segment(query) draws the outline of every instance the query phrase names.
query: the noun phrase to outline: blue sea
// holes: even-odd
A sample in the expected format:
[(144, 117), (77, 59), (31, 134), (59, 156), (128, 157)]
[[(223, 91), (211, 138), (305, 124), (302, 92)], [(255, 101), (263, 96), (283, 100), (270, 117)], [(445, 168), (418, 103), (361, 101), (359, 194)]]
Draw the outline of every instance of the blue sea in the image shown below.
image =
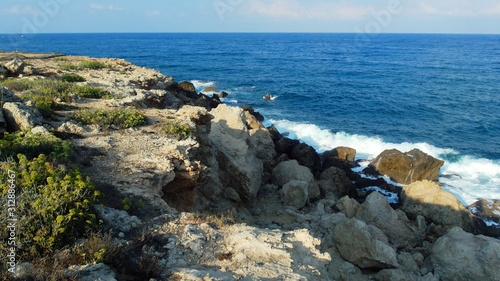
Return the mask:
[[(191, 34), (76, 34), (0, 35), (0, 50), (34, 52), (59, 52), (71, 55), (123, 58), (137, 65), (154, 68), (179, 82), (185, 80), (192, 81), (199, 90), (211, 85), (230, 94), (224, 101), (230, 105), (252, 106), (266, 117), (266, 125), (275, 124), (280, 130), (313, 146), (321, 152), (340, 146), (348, 146), (357, 149), (359, 159), (372, 159), (384, 150), (394, 148), (405, 151), (416, 148), (445, 161), (440, 181), (467, 206), (480, 198), (500, 200), (500, 35), (379, 34), (361, 38), (356, 34)], [(268, 93), (274, 98), (270, 101), (262, 98)]]

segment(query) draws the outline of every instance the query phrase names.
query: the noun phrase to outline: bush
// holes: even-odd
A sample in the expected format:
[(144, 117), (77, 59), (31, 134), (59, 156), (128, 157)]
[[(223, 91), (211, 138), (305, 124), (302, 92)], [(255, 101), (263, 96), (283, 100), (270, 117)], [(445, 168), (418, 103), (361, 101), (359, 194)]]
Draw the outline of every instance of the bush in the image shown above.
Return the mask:
[(80, 111), (75, 114), (74, 119), (79, 122), (85, 124), (95, 124), (103, 126), (108, 128), (114, 125), (120, 128), (128, 128), (141, 125), (146, 124), (145, 116), (135, 110), (127, 109), (116, 109), (114, 110), (99, 110), (95, 111), (85, 110)]
[[(4, 162), (0, 167), (4, 171), (0, 176), (1, 181), (0, 188), (2, 195), (2, 205), (7, 206), (7, 195), (11, 194), (10, 190), (15, 190), (16, 197), (15, 216), (18, 220), (16, 226), (16, 243), (18, 250), (18, 255), (28, 259), (49, 254), (66, 245), (73, 242), (87, 230), (96, 226), (96, 216), (91, 209), (100, 195), (99, 191), (96, 191), (88, 176), (81, 174), (77, 168), (68, 171), (65, 167), (56, 167), (42, 154), (30, 161), (25, 155), (18, 154), (19, 162)], [(7, 225), (7, 219), (12, 217), (7, 208), (1, 208), (0, 213), (0, 220), (3, 225)], [(3, 237), (8, 237), (7, 229), (3, 227), (0, 231)], [(11, 189), (12, 185), (16, 189)]]
[(97, 87), (89, 86), (85, 85), (87, 86), (75, 86), (70, 89), (70, 92), (75, 94), (81, 97), (88, 98), (94, 98), (96, 99), (107, 98), (109, 99), (114, 97), (107, 91), (103, 89)]
[(64, 82), (84, 82), (86, 81), (85, 78), (82, 77), (76, 74), (71, 74), (69, 75), (65, 75), (61, 77), (61, 80)]
[(95, 61), (81, 61), (80, 63), (80, 67), (94, 70), (104, 68), (107, 66), (99, 62)]
[(58, 57), (54, 59), (57, 61), (65, 61), (65, 62), (69, 61), (69, 59), (64, 57)]
[(63, 63), (65, 64), (60, 63), (59, 65), (58, 63), (58, 67), (62, 70), (67, 71), (73, 71), (78, 69), (78, 66), (68, 63)]
[(181, 123), (174, 121), (168, 120), (164, 122), (161, 124), (162, 132), (172, 137), (175, 137), (180, 139), (189, 135), (193, 134), (192, 130), (188, 127), (181, 124)]

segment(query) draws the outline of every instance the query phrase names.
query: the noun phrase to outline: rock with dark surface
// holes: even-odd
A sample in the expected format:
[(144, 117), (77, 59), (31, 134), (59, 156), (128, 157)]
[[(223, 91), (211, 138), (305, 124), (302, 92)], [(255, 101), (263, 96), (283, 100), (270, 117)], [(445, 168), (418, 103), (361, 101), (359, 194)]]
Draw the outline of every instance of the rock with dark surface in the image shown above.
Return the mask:
[(269, 93), (265, 95), (264, 99), (269, 100), (273, 99), (272, 98), (270, 94)]
[(314, 177), (308, 168), (300, 165), (296, 160), (290, 160), (279, 164), (273, 169), (272, 173), (272, 177), (273, 183), (280, 187), (284, 186), (286, 184), (291, 181), (295, 180), (302, 181), (306, 182), (308, 186), (308, 195), (310, 199), (313, 199), (319, 197), (320, 193), (319, 189), (314, 179)]
[(497, 239), (486, 237), (481, 235), (477, 236), (468, 233), (457, 227), (450, 230), (446, 235), (439, 238), (433, 246), (432, 251), (431, 258), (434, 269), (434, 274), (442, 280), (447, 281), (455, 281), (478, 280), (490, 281), (499, 280), (500, 274), (500, 241)]
[(254, 116), (257, 120), (261, 122), (264, 121), (264, 116), (258, 112), (256, 111), (251, 107), (240, 107), (244, 110)]
[(341, 198), (346, 195), (353, 196), (356, 192), (353, 185), (343, 170), (335, 167), (330, 167), (321, 173), (318, 183), (320, 189), (323, 196), (330, 192), (332, 192), (337, 198)]
[(290, 158), (297, 160), (299, 164), (309, 168), (313, 174), (321, 172), (321, 160), (319, 155), (313, 147), (308, 145), (304, 143), (300, 143), (293, 147), (289, 155)]
[(291, 139), (286, 137), (283, 137), (277, 141), (276, 144), (276, 148), (277, 152), (281, 154), (285, 154), (290, 155), (292, 150), (295, 146), (300, 144), (300, 141)]
[(473, 213), (484, 219), (500, 223), (500, 200), (492, 200), (482, 199), (470, 205), (469, 208), (471, 211)]
[(344, 169), (347, 168), (352, 168), (354, 165), (354, 161), (356, 154), (356, 150), (352, 148), (344, 147), (338, 147), (330, 151), (326, 151), (321, 155), (321, 159), (323, 163), (323, 169), (327, 169), (332, 166)]
[(230, 95), (226, 92), (224, 91), (223, 91), (219, 94), (219, 98), (224, 98)]
[(333, 239), (342, 257), (346, 260), (362, 268), (374, 268), (379, 269), (390, 268), (394, 268), (398, 266), (396, 251), (387, 243), (387, 239), (381, 231), (375, 227), (368, 225), (364, 222), (354, 218), (346, 220), (335, 227), (333, 234)]
[(11, 61), (5, 64), (5, 68), (7, 68), (12, 75), (17, 75), (22, 73), (26, 64), (25, 65), (24, 61), (19, 58), (16, 58)]
[(9, 88), (2, 86), (0, 86), (0, 102), (17, 102), (21, 100), (21, 99), (12, 92)]
[(379, 173), (386, 175), (395, 181), (401, 184), (409, 184), (418, 181), (424, 180), (437, 181), (439, 176), (439, 169), (443, 166), (444, 161), (436, 159), (428, 155), (417, 149), (404, 153), (394, 149), (392, 150), (387, 150), (382, 153), (370, 163)]
[(270, 134), (272, 139), (275, 144), (283, 137), (276, 127), (273, 125), (272, 125), (267, 128)]
[(39, 111), (35, 108), (25, 106), (23, 103), (12, 102), (8, 102), (3, 105), (3, 111), (6, 122), (8, 127), (14, 130), (26, 130), (31, 127), (35, 127), (42, 124), (43, 118)]
[(207, 95), (201, 94), (199, 98), (195, 101), (195, 105), (198, 106), (204, 107), (210, 110), (210, 109), (217, 108), (221, 103), (219, 99), (216, 99), (212, 97), (208, 97)]
[(194, 92), (196, 95), (196, 89), (194, 85), (191, 82), (185, 81), (179, 83), (179, 86), (186, 91), (190, 92)]
[(401, 198), (403, 202), (402, 209), (405, 212), (411, 217), (415, 218), (420, 215), (437, 224), (442, 226), (447, 229), (457, 226), (462, 228), (470, 232), (474, 231), (474, 224), (472, 215), (458, 199), (451, 193), (442, 189), (437, 183), (429, 181), (421, 181), (405, 186), (401, 194)]
[(216, 94), (217, 90), (215, 87), (209, 87), (202, 90), (203, 93), (213, 93), (215, 92)]

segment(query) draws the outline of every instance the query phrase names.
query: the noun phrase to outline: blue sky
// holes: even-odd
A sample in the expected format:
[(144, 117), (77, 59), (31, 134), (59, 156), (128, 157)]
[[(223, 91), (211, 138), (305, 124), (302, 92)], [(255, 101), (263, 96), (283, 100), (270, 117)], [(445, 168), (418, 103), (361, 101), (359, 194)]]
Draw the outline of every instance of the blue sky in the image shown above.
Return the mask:
[(487, 33), (500, 34), (500, 0), (331, 0), (156, 0), (142, 0), (138, 1), (124, 0), (0, 0), (0, 17), (3, 23), (0, 27), (0, 33), (56, 33), (101, 32), (335, 32), (432, 33)]

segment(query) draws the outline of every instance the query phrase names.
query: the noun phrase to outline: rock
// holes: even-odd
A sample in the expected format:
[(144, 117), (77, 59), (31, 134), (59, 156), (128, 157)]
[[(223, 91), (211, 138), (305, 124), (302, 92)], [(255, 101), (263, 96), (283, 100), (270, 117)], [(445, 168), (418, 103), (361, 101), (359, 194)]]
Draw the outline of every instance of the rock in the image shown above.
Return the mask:
[(273, 124), (267, 128), (270, 134), (272, 139), (275, 144), (283, 137), (279, 132), (277, 128)]
[(295, 180), (306, 182), (308, 186), (308, 195), (310, 199), (314, 199), (320, 196), (319, 188), (316, 183), (312, 174), (308, 168), (300, 165), (296, 160), (290, 160), (279, 164), (273, 169), (272, 174), (272, 182), (280, 187), (282, 187), (289, 182)]
[(177, 111), (177, 115), (178, 114), (182, 116), (188, 116), (195, 124), (196, 125), (201, 126), (206, 125), (210, 125), (212, 120), (213, 116), (209, 114), (206, 108), (193, 106), (189, 105), (185, 105)]
[(27, 75), (38, 75), (39, 73), (39, 71), (35, 68), (32, 66), (29, 65), (24, 67), (23, 73)]
[(115, 274), (113, 270), (108, 266), (102, 263), (97, 264), (85, 265), (76, 265), (72, 266), (68, 269), (66, 273), (66, 277), (71, 278), (75, 280), (82, 281), (116, 281)]
[(338, 147), (334, 149), (323, 153), (322, 152), (321, 158), (323, 165), (323, 169), (327, 169), (330, 167), (337, 167), (342, 169), (351, 168), (354, 166), (354, 162), (356, 154), (356, 150), (352, 148), (344, 147)]
[(379, 272), (376, 276), (376, 280), (381, 281), (404, 281), (417, 280), (416, 275), (410, 272), (407, 272), (400, 269), (384, 269)]
[(191, 82), (185, 81), (179, 83), (179, 86), (186, 91), (193, 93), (193, 91), (196, 95), (196, 89), (194, 85)]
[(244, 110), (256, 118), (259, 122), (263, 122), (264, 120), (264, 116), (258, 112), (256, 111), (251, 107), (240, 107)]
[(4, 116), (7, 122), (8, 127), (14, 130), (26, 130), (31, 127), (42, 125), (43, 118), (39, 111), (35, 108), (31, 108), (26, 106), (22, 103), (12, 102), (8, 102), (4, 104), (3, 109)]
[(16, 58), (9, 62), (4, 65), (13, 75), (18, 75), (22, 73), (24, 69), (25, 65), (24, 61), (19, 58)]
[(439, 171), (444, 162), (444, 161), (436, 159), (428, 155), (417, 149), (404, 153), (394, 149), (392, 150), (387, 150), (382, 153), (370, 163), (379, 173), (386, 175), (395, 181), (401, 184), (409, 184), (418, 181), (426, 180), (437, 181), (439, 176)]
[(360, 206), (360, 204), (355, 200), (347, 196), (343, 196), (338, 202), (337, 201), (336, 208), (346, 215), (347, 218), (353, 218), (356, 214)]
[(479, 216), (484, 219), (498, 223), (500, 223), (500, 200), (492, 200), (482, 199), (470, 205), (469, 208), (471, 212)]
[(490, 281), (497, 280), (500, 275), (500, 268), (498, 265), (500, 261), (500, 240), (487, 237), (481, 235), (477, 236), (464, 232), (461, 228), (455, 227), (450, 230), (446, 235), (439, 238), (434, 244), (432, 249), (431, 260), (434, 267), (434, 274), (442, 280), (446, 281), (448, 280), (452, 281), (479, 280)]
[(223, 195), (224, 197), (234, 202), (241, 202), (241, 199), (239, 195), (233, 188), (229, 187), (225, 189)]
[(272, 100), (272, 98), (270, 94), (268, 93), (267, 93), (264, 98), (264, 99), (268, 100)]
[(4, 67), (1, 63), (0, 65), (0, 80), (1, 80), (5, 79), (8, 74), (8, 69)]
[(29, 280), (29, 277), (32, 276), (32, 275), (34, 271), (33, 265), (27, 262), (22, 262), (24, 263), (17, 264), (15, 268), (15, 272), (14, 277), (17, 278), (24, 280)]
[(142, 221), (138, 217), (134, 216), (130, 216), (125, 210), (119, 210), (105, 206), (95, 205), (95, 208), (100, 218), (106, 223), (114, 230), (128, 233), (134, 228), (138, 227), (138, 226), (142, 225)]
[(0, 86), (0, 102), (5, 102), (3, 103), (10, 102), (18, 102), (22, 100), (14, 94), (9, 88), (2, 86)]
[(212, 110), (211, 113), (214, 116), (209, 137), (217, 149), (217, 159), (219, 171), (218, 177), (224, 185), (233, 187), (243, 199), (247, 200), (255, 197), (260, 186), (263, 170), (263, 166), (262, 162), (252, 154), (247, 143), (250, 137), (247, 127), (245, 114), (242, 109), (228, 106), (222, 103), (218, 108)]
[(248, 131), (250, 136), (248, 140), (249, 150), (254, 156), (261, 160), (271, 160), (275, 158), (276, 152), (274, 144), (269, 133), (264, 127), (260, 129), (252, 129)]
[(3, 112), (4, 111), (0, 111), (0, 134), (2, 134), (7, 131), (7, 123), (4, 117)]
[(226, 92), (224, 91), (223, 91), (219, 94), (219, 98), (224, 98), (230, 95)]
[(389, 204), (386, 198), (378, 192), (372, 192), (360, 206), (356, 214), (356, 218), (365, 222), (373, 225), (380, 229), (389, 238), (389, 242), (399, 248), (412, 248), (420, 243), (423, 239), (414, 226), (412, 226), (404, 213), (398, 214)]
[(311, 171), (314, 174), (321, 171), (321, 160), (319, 155), (313, 147), (308, 145), (304, 143), (300, 143), (293, 147), (289, 155), (290, 158), (298, 161), (300, 165), (308, 167)]
[(40, 134), (45, 135), (49, 134), (49, 131), (44, 127), (42, 126), (38, 126), (36, 127), (32, 129), (31, 128), (31, 133), (36, 134)]
[(211, 109), (217, 108), (221, 103), (219, 99), (216, 99), (212, 97), (208, 97), (207, 95), (201, 94), (199, 98), (196, 100), (194, 105), (202, 107), (204, 107), (210, 110)]
[(345, 221), (336, 226), (333, 232), (333, 239), (342, 257), (346, 260), (362, 268), (373, 268), (377, 269), (394, 268), (398, 266), (396, 251), (387, 244), (387, 238), (383, 236), (377, 228), (373, 226), (369, 226), (364, 222), (354, 218)]
[(473, 231), (473, 224), (472, 215), (458, 199), (451, 193), (440, 188), (438, 184), (430, 181), (420, 181), (404, 187), (401, 196), (403, 203), (402, 210), (410, 216), (414, 218), (421, 215), (435, 223), (448, 229), (455, 226), (461, 227), (467, 231)]
[(353, 196), (355, 195), (355, 190), (353, 185), (349, 179), (344, 171), (338, 168), (334, 167), (330, 167), (321, 173), (318, 183), (321, 193), (323, 196), (330, 192), (332, 192), (337, 198), (341, 198), (346, 195)]
[(308, 199), (308, 183), (302, 181), (298, 181), (294, 180), (285, 184), (282, 189), (282, 195), (281, 199), (282, 199), (284, 205), (293, 207), (299, 209), (305, 206)]
[(276, 143), (276, 151), (279, 153), (283, 154), (290, 155), (292, 150), (295, 146), (300, 144), (300, 141), (291, 139), (286, 137), (281, 137)]
[(217, 92), (217, 89), (214, 87), (209, 87), (204, 89), (203, 88), (202, 93), (210, 93)]

